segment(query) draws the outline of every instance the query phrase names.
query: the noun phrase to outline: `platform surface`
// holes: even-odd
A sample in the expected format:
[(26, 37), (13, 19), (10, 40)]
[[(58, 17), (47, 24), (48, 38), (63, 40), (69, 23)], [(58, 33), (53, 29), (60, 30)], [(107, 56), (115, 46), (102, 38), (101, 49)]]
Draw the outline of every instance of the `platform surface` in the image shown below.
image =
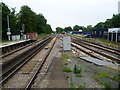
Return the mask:
[(31, 40), (29, 39), (27, 40), (22, 40), (12, 41), (1, 43), (0, 44), (0, 48), (6, 47), (12, 45), (24, 42)]

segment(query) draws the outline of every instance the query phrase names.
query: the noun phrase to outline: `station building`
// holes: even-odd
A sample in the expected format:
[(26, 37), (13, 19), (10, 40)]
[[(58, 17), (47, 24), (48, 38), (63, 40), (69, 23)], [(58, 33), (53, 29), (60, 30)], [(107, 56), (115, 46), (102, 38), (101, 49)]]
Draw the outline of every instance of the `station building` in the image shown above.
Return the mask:
[(108, 29), (108, 40), (113, 41), (120, 42), (120, 28), (110, 28), (112, 29)]

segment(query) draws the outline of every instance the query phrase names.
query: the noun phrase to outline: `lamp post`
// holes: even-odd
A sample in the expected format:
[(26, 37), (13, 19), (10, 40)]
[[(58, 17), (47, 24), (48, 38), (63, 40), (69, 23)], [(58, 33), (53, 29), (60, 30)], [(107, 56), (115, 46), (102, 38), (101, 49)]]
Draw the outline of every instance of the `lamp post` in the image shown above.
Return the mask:
[(21, 39), (24, 39), (24, 32), (25, 26), (26, 25), (22, 24), (22, 30), (20, 31), (21, 33)]
[(10, 40), (10, 36), (11, 34), (9, 24), (9, 15), (7, 15), (7, 19), (8, 25), (8, 31), (7, 33), (8, 37), (9, 42)]

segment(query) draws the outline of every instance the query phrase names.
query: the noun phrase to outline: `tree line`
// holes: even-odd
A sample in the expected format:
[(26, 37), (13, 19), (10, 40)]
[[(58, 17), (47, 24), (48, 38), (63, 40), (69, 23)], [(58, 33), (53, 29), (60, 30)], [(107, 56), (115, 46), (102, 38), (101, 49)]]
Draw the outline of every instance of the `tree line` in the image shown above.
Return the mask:
[(98, 29), (105, 29), (112, 28), (116, 28), (120, 27), (120, 14), (116, 14), (115, 16), (115, 13), (111, 19), (108, 19), (104, 22), (100, 22), (94, 26), (90, 25), (87, 26), (87, 27), (76, 25), (72, 27), (70, 26), (64, 28), (60, 27), (57, 27), (56, 30), (57, 33), (65, 32), (72, 31), (76, 31), (83, 30), (83, 32), (87, 32)]
[(7, 33), (6, 35), (8, 26), (7, 21), (7, 16), (9, 15), (10, 30), (12, 34), (12, 35), (19, 34), (20, 34), (20, 32), (23, 28), (24, 25), (24, 33), (31, 32), (37, 32), (38, 34), (45, 33), (49, 34), (53, 32), (51, 26), (52, 25), (47, 24), (47, 21), (43, 15), (44, 14), (38, 13), (40, 14), (36, 14), (30, 7), (26, 5), (22, 6), (19, 12), (20, 13), (16, 13), (16, 9), (15, 11), (16, 8), (9, 8), (6, 4), (2, 2), (1, 4), (0, 2), (0, 7), (3, 7), (1, 8), (2, 10), (2, 38), (3, 40), (7, 39)]

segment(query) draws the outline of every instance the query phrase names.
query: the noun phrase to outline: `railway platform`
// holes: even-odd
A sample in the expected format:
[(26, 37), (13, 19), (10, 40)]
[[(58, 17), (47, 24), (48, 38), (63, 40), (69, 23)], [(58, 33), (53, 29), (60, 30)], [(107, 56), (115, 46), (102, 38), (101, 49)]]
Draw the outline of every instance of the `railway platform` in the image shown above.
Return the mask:
[(30, 39), (26, 40), (22, 40), (18, 41), (13, 41), (2, 43), (0, 43), (0, 49), (2, 52), (2, 54), (4, 54), (11, 51), (23, 46), (24, 46), (31, 43), (32, 42), (34, 42)]

